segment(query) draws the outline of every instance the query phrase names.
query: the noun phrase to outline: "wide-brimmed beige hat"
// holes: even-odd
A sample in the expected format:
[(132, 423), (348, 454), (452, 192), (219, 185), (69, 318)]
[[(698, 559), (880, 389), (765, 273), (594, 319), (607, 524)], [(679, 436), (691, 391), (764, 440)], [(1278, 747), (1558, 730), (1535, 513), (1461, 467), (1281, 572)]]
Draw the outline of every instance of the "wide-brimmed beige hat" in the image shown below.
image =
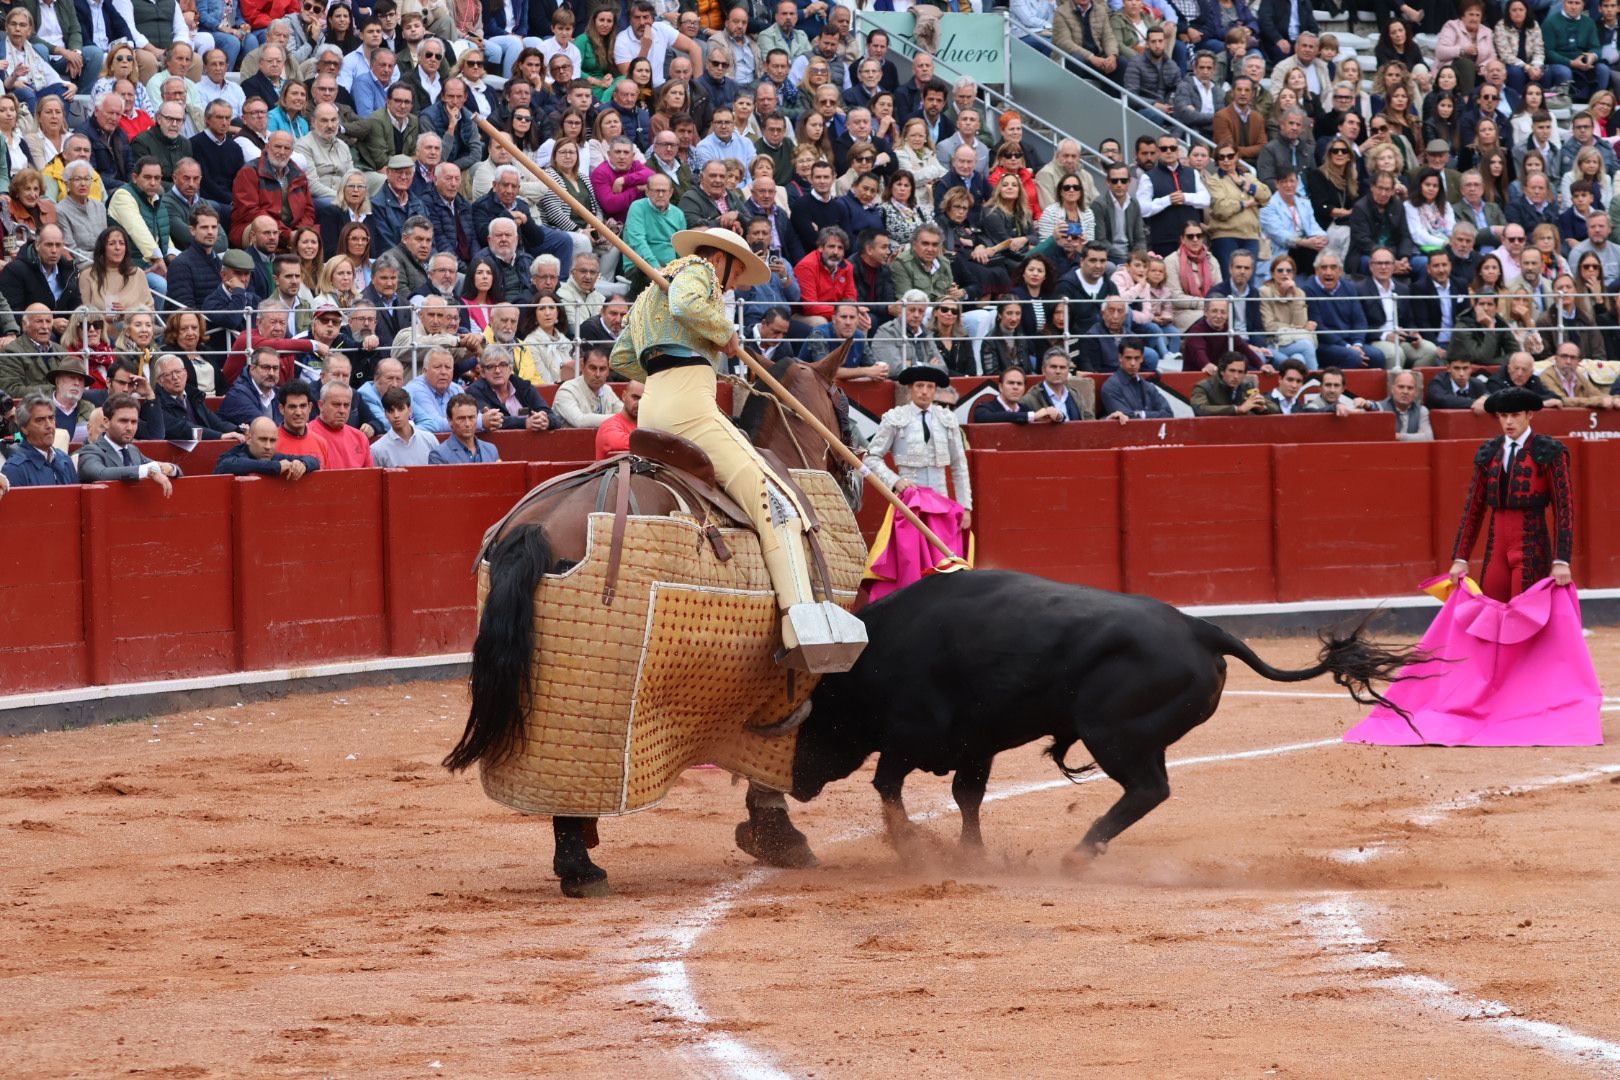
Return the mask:
[(739, 287), (752, 287), (764, 284), (771, 279), (771, 271), (763, 260), (752, 251), (737, 233), (719, 227), (679, 230), (672, 239), (672, 245), (679, 256), (691, 255), (701, 247), (714, 247), (735, 256), (742, 265), (741, 278), (735, 283)]

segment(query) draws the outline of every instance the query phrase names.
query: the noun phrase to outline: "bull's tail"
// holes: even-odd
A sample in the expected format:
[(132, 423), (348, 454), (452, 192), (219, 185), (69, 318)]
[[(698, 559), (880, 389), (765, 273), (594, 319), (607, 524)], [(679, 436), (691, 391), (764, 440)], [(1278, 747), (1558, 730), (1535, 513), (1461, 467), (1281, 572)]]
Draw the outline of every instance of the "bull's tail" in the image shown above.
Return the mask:
[(489, 587), (472, 652), (470, 683), (471, 705), (468, 720), (460, 741), (442, 762), (445, 768), (459, 772), (477, 763), (496, 764), (512, 752), (523, 727), (532, 691), (531, 681), (536, 643), (533, 594), (545, 574), (552, 570), (553, 559), (548, 536), (541, 525), (517, 525), (489, 549)]
[(1318, 635), (1322, 643), (1315, 666), (1299, 669), (1279, 669), (1261, 660), (1246, 643), (1208, 622), (1194, 619), (1201, 641), (1214, 652), (1237, 658), (1266, 679), (1279, 682), (1300, 682), (1328, 674), (1359, 703), (1384, 705), (1411, 723), (1411, 715), (1379, 692), (1375, 684), (1402, 681), (1415, 676), (1401, 674), (1402, 669), (1427, 657), (1415, 646), (1391, 646), (1368, 640), (1365, 630), (1376, 612), (1370, 613), (1344, 637), (1325, 630)]

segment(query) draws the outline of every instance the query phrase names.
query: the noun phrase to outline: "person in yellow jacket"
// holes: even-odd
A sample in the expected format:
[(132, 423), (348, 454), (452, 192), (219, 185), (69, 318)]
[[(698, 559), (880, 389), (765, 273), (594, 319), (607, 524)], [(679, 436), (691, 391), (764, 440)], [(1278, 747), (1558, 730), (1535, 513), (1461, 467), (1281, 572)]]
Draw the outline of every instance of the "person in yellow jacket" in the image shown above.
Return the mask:
[(752, 518), (782, 614), (783, 664), (789, 667), (814, 672), (848, 670), (866, 641), (864, 625), (833, 602), (815, 602), (804, 535), (809, 519), (791, 492), (779, 483), (749, 441), (719, 408), (716, 399), (716, 369), (722, 357), (740, 357), (743, 350), (722, 298), (728, 289), (756, 286), (770, 280), (770, 270), (734, 232), (722, 229), (686, 229), (672, 237), (677, 258), (662, 269), (670, 289), (648, 288), (638, 297), (613, 348), (610, 365), (622, 376), (645, 383), (637, 425), (667, 432), (697, 444), (709, 456), (722, 489)]

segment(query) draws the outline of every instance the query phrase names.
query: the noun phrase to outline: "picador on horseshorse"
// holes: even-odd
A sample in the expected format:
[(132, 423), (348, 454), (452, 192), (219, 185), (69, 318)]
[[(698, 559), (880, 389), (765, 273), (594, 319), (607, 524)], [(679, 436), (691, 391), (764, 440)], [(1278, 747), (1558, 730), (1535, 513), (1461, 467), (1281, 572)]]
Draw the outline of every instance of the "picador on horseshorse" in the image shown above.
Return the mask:
[(663, 269), (670, 287), (646, 289), (637, 299), (614, 346), (610, 364), (622, 376), (645, 383), (638, 426), (671, 433), (698, 445), (709, 457), (721, 487), (752, 520), (782, 616), (783, 664), (811, 672), (847, 670), (866, 641), (864, 625), (833, 602), (814, 599), (804, 533), (811, 519), (792, 492), (776, 480), (769, 466), (716, 402), (717, 369), (724, 357), (742, 357), (742, 346), (722, 299), (725, 290), (759, 285), (770, 279), (769, 267), (735, 234), (724, 229), (688, 229), (676, 233), (672, 243), (679, 257)]

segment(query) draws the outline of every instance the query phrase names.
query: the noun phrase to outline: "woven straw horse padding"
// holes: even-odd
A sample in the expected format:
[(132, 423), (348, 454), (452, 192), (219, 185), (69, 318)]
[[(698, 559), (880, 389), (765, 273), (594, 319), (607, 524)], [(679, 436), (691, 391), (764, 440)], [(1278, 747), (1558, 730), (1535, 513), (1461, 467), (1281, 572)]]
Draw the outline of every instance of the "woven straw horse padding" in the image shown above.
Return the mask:
[[(521, 743), (502, 763), (482, 768), (483, 788), (492, 799), (527, 813), (590, 816), (630, 813), (657, 804), (686, 767), (708, 762), (778, 790), (789, 788), (796, 735), (768, 738), (747, 729), (781, 720), (813, 689), (816, 678), (801, 673), (794, 679), (795, 700), (788, 701), (785, 671), (771, 659), (779, 643), (779, 615), (755, 535), (747, 529), (723, 530), (733, 558), (721, 563), (689, 515), (628, 517), (615, 599), (609, 606), (602, 602), (614, 515), (591, 514), (587, 557), (566, 573), (546, 576), (536, 591), (535, 697)], [(857, 525), (832, 477), (824, 472), (794, 472), (822, 523), (820, 534), (839, 604), (852, 608), (867, 552)], [(489, 585), (487, 562), (479, 570), (479, 608)]]

